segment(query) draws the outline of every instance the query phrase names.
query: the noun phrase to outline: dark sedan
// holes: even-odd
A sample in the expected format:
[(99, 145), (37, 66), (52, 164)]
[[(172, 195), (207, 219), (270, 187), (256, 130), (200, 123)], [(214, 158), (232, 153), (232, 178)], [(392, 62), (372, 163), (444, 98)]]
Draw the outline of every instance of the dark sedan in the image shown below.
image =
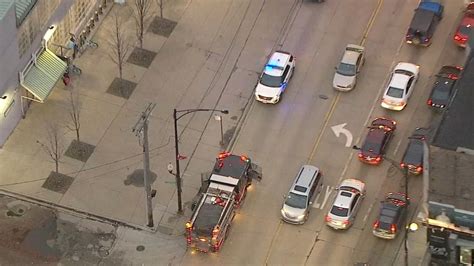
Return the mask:
[(383, 158), (384, 151), (390, 140), (391, 139), (396, 128), (396, 122), (393, 120), (381, 117), (374, 119), (369, 127), (369, 131), (361, 148), (358, 154), (358, 157), (360, 161), (373, 165), (377, 165), (380, 164)]
[(381, 203), (379, 215), (373, 226), (373, 234), (378, 237), (386, 239), (394, 239), (396, 236), (399, 230), (403, 230), (404, 226), (406, 223), (406, 217), (407, 207), (409, 203), (409, 198), (407, 198), (405, 194), (401, 193), (389, 193), (386, 197)]
[(409, 173), (416, 175), (420, 175), (423, 171), (423, 153), (424, 155), (423, 147), (423, 143), (426, 139), (425, 134), (425, 130), (422, 128), (417, 128), (410, 138), (409, 136), (409, 142), (404, 154), (402, 160), (400, 164), (401, 168), (408, 168)]
[(427, 104), (432, 107), (437, 109), (441, 109), (445, 108), (448, 104), (451, 97), (453, 93), (453, 89), (456, 82), (459, 77), (461, 72), (463, 68), (458, 66), (443, 66), (440, 70), (436, 76), (436, 80), (434, 84), (429, 97), (427, 101)]

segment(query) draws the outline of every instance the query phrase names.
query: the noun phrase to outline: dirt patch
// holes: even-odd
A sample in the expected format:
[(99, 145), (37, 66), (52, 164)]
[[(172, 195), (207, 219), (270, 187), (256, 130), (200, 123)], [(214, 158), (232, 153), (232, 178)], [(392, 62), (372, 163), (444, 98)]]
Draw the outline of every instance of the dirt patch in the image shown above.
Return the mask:
[(148, 31), (161, 36), (168, 37), (170, 36), (177, 24), (177, 22), (163, 18), (159, 17), (155, 17), (151, 23), (148, 29)]
[(87, 143), (75, 140), (73, 140), (69, 146), (65, 153), (65, 155), (71, 158), (76, 159), (83, 162), (86, 162), (92, 154), (95, 148), (95, 146)]
[(42, 186), (43, 188), (63, 194), (67, 191), (74, 180), (74, 178), (60, 173), (52, 172), (50, 174)]
[(155, 52), (144, 49), (137, 47), (136, 46), (128, 58), (127, 62), (130, 63), (147, 68), (150, 66), (156, 55), (156, 53)]
[(113, 95), (127, 99), (131, 98), (130, 97), (137, 85), (137, 83), (123, 79), (117, 78), (115, 78), (110, 85), (106, 92)]

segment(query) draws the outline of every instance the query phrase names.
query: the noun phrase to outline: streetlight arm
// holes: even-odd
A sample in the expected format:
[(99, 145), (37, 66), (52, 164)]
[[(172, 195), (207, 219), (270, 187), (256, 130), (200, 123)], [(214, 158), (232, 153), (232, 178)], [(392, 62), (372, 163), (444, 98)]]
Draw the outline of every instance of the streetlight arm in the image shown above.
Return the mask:
[(176, 117), (176, 120), (178, 120), (184, 116), (191, 113), (195, 112), (206, 111), (217, 111), (226, 114), (228, 114), (229, 111), (227, 110), (211, 109), (207, 108), (201, 108), (199, 109), (192, 109), (178, 110), (174, 111), (178, 114), (179, 113), (180, 115)]

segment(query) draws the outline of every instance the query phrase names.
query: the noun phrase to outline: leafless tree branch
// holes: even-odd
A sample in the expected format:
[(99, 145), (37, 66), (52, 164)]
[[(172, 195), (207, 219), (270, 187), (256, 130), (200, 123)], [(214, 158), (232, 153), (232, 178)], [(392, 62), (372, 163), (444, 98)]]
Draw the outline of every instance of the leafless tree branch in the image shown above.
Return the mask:
[(136, 27), (136, 34), (139, 42), (140, 48), (143, 48), (143, 42), (145, 27), (146, 21), (147, 23), (148, 13), (150, 8), (151, 2), (150, 0), (135, 0), (134, 5), (134, 16)]
[(119, 77), (121, 81), (123, 78), (123, 67), (125, 60), (125, 58), (130, 48), (130, 43), (124, 31), (123, 23), (119, 17), (118, 13), (116, 11), (113, 16), (114, 16), (114, 22), (113, 29), (111, 33), (111, 37), (109, 43), (111, 50), (109, 54), (109, 58), (117, 65), (119, 72)]
[(56, 173), (59, 173), (59, 163), (64, 151), (63, 136), (60, 128), (58, 124), (53, 122), (47, 122), (46, 125), (46, 133), (47, 131), (46, 143), (42, 143), (38, 139), (37, 142), (51, 158), (55, 163), (55, 167)]

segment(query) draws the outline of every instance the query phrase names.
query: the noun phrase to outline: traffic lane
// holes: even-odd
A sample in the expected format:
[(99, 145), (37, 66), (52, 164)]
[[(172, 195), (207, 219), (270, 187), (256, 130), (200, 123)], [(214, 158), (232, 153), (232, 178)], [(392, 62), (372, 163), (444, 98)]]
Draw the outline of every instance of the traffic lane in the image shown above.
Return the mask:
[[(251, 28), (251, 32), (245, 41), (245, 48), (240, 52), (236, 67), (257, 72), (261, 72), (268, 57), (277, 44), (283, 33), (287, 19), (292, 15), (290, 11), (295, 9), (291, 7), (297, 6), (297, 0), (291, 1), (278, 0), (274, 1), (252, 1), (250, 12), (258, 10), (258, 16)], [(274, 19), (277, 17), (282, 19)]]
[(269, 250), (270, 254), (267, 255), (267, 260), (263, 263), (266, 265), (304, 265), (307, 257), (310, 254), (313, 242), (315, 242), (317, 233), (304, 227), (297, 225), (292, 225), (281, 222), (280, 228), (277, 231), (278, 235), (278, 239), (275, 239), (271, 250)]

